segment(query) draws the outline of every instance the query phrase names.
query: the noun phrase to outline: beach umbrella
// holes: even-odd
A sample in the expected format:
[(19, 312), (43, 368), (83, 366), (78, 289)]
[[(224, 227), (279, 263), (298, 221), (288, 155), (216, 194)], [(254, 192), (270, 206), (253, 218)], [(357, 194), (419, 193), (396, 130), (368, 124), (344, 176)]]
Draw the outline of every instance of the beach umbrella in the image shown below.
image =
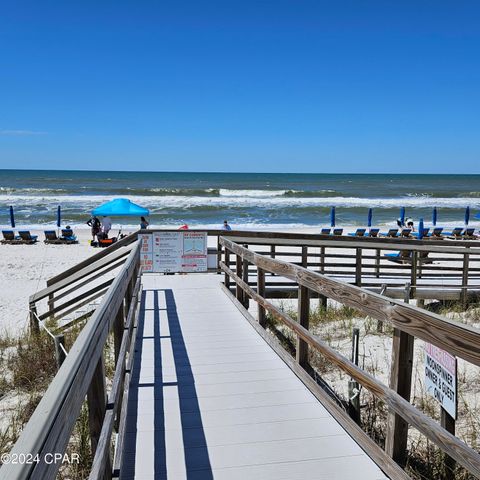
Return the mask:
[(13, 206), (10, 206), (9, 210), (10, 216), (10, 223), (12, 228), (15, 228), (15, 224), (14, 213)]
[(432, 222), (433, 226), (436, 226), (437, 220), (437, 207), (435, 207), (433, 208), (432, 217)]
[(418, 239), (422, 239), (424, 235), (424, 222), (423, 218), (420, 218), (419, 223)]
[(372, 226), (372, 222), (373, 210), (372, 208), (369, 208), (368, 212), (367, 221), (367, 226), (370, 227)]
[(403, 226), (405, 223), (405, 207), (401, 207), (400, 214), (400, 221)]
[(149, 210), (138, 205), (134, 203), (127, 199), (119, 198), (108, 202), (92, 210), (92, 215), (99, 216), (136, 216), (136, 217), (149, 215)]
[(468, 227), (470, 215), (470, 207), (468, 206), (466, 207), (465, 216), (465, 225), (467, 225)]
[(61, 208), (60, 204), (57, 208), (57, 227), (60, 228), (61, 224)]
[(335, 227), (335, 208), (334, 205), (331, 209), (330, 219), (331, 223), (331, 227)]

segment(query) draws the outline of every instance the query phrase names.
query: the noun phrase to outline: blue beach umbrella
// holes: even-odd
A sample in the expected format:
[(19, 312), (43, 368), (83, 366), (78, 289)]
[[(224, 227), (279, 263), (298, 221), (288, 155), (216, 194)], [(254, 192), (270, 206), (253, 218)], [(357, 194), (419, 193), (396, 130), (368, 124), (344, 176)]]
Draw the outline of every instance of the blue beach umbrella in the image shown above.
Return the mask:
[(433, 226), (436, 226), (437, 222), (437, 207), (434, 207), (432, 213), (432, 222)]
[(423, 218), (420, 218), (419, 223), (418, 239), (422, 239), (424, 235), (424, 222)]
[(10, 223), (12, 228), (15, 228), (15, 224), (14, 213), (13, 206), (10, 206), (9, 210), (10, 216)]
[(92, 214), (96, 216), (149, 216), (149, 210), (138, 205), (134, 203), (127, 199), (119, 198), (108, 202), (92, 210)]
[(335, 227), (335, 208), (334, 205), (331, 209), (330, 219), (331, 223), (331, 227)]
[(61, 208), (60, 204), (57, 208), (57, 227), (60, 228), (61, 224)]
[(373, 226), (372, 225), (373, 209), (371, 208), (370, 207), (368, 211), (367, 222), (367, 226), (369, 227)]
[(405, 207), (401, 207), (400, 214), (400, 220), (402, 225), (406, 224), (405, 223)]
[(468, 227), (470, 216), (470, 207), (468, 206), (466, 207), (465, 216), (465, 225), (467, 225)]

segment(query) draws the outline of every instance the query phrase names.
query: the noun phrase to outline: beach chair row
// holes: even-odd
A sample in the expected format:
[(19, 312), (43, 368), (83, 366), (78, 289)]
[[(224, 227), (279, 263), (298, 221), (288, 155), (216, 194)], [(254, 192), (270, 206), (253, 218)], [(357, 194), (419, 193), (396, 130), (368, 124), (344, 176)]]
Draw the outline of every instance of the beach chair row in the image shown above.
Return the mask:
[[(437, 238), (464, 239), (476, 239), (479, 237), (475, 233), (475, 229), (470, 227), (457, 227), (449, 231), (444, 231), (443, 227), (435, 227), (432, 229), (428, 228), (423, 228), (422, 237), (426, 238), (430, 237)], [(420, 237), (419, 232), (412, 232), (412, 230), (408, 228), (398, 229), (400, 228), (392, 228), (385, 232), (380, 232), (380, 229), (376, 228), (370, 228), (367, 232), (367, 228), (357, 228), (355, 232), (347, 234), (350, 236), (359, 237), (379, 237), (402, 238), (416, 238)], [(328, 235), (339, 236), (343, 235), (343, 228), (321, 228), (321, 235)]]
[[(13, 230), (2, 230), (3, 239), (1, 241), (2, 244), (36, 244), (38, 240), (38, 235), (33, 235), (27, 230), (19, 230), (17, 236)], [(55, 230), (48, 230), (44, 231), (45, 237), (44, 243), (49, 244), (74, 244), (79, 243), (72, 229), (62, 229), (62, 234), (59, 238)]]

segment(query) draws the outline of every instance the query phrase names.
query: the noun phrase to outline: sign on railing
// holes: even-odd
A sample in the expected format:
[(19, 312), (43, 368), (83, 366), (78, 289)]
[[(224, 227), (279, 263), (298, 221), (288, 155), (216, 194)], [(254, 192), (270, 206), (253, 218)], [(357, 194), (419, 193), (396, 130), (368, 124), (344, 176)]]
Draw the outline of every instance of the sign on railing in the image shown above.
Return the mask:
[(176, 273), (207, 272), (207, 232), (189, 231), (180, 231), (176, 232), (168, 231), (158, 231), (152, 233), (144, 234), (140, 234), (141, 244), (141, 259), (142, 271), (145, 273)]
[(447, 352), (429, 343), (425, 343), (424, 349), (425, 351), (425, 386), (427, 393), (433, 397), (448, 413), (454, 419), (456, 419), (457, 413), (457, 393), (456, 370), (457, 362), (456, 358)]

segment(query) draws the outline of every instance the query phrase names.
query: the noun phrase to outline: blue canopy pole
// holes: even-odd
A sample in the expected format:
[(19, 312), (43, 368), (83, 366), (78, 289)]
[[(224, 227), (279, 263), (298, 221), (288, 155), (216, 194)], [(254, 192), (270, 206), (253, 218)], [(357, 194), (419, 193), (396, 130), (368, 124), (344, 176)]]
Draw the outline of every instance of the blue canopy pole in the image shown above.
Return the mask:
[(331, 209), (330, 219), (331, 221), (331, 227), (335, 227), (335, 208), (334, 205)]
[(432, 222), (433, 226), (436, 226), (437, 222), (437, 207), (434, 207), (432, 213)]
[(423, 218), (420, 218), (419, 223), (418, 239), (422, 239), (424, 236), (424, 222)]
[(370, 207), (368, 211), (367, 222), (367, 226), (369, 227), (373, 226), (372, 225), (373, 209), (371, 208)]
[(9, 210), (10, 214), (10, 223), (12, 228), (15, 228), (15, 224), (14, 213), (13, 206), (10, 206)]
[(400, 214), (400, 220), (402, 227), (405, 223), (405, 207), (401, 207)]
[(60, 204), (57, 208), (57, 227), (60, 228), (61, 224), (61, 208)]
[(467, 227), (469, 223), (470, 213), (470, 207), (468, 206), (466, 207), (465, 216), (465, 224)]

